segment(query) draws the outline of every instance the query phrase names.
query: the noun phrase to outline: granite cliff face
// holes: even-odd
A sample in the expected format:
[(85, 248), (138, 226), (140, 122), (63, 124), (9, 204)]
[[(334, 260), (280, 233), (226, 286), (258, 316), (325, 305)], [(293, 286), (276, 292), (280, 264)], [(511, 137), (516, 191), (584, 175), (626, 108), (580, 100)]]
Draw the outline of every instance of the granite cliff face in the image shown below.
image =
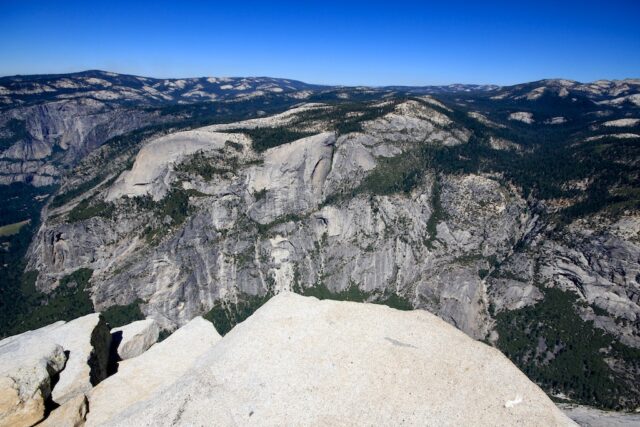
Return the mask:
[(15, 182), (26, 182), (36, 186), (45, 186), (58, 183), (65, 167), (73, 166), (90, 152), (112, 137), (126, 133), (159, 120), (158, 114), (118, 107), (102, 101), (82, 98), (74, 100), (65, 100), (48, 102), (31, 106), (19, 107), (3, 112), (0, 119), (0, 128), (5, 128), (7, 144), (3, 144), (0, 156), (0, 183), (5, 185)]
[[(241, 297), (323, 285), (337, 293), (355, 287), (367, 295), (401, 295), (409, 305), (430, 309), (478, 339), (487, 335), (486, 287), (477, 273), (489, 257), (504, 259), (513, 243), (522, 237), (531, 218), (525, 202), (515, 189), (504, 186), (490, 177), (472, 174), (464, 176), (426, 174), (410, 193), (373, 196), (363, 194), (326, 203), (346, 189), (356, 187), (378, 162), (399, 154), (437, 133), (452, 143), (464, 144), (467, 137), (463, 129), (446, 130), (442, 115), (414, 101), (400, 104), (390, 114), (370, 123), (365, 131), (336, 137), (335, 132), (324, 132), (257, 153), (251, 149), (249, 137), (219, 131), (217, 126), (172, 135), (149, 143), (139, 153), (130, 172), (124, 172), (104, 193), (104, 199), (114, 204), (122, 220), (99, 218), (42, 229), (36, 238), (30, 268), (49, 272), (39, 276), (39, 287), (52, 290), (57, 279), (81, 267), (90, 267), (103, 282), (93, 295), (97, 307), (129, 303), (139, 298), (149, 302), (145, 307), (146, 315), (155, 314), (164, 327), (172, 328), (210, 310), (218, 300), (235, 301)], [(132, 212), (131, 197), (145, 196), (156, 202), (166, 199), (170, 187), (186, 193), (193, 213), (179, 227), (182, 231), (149, 244), (139, 232), (152, 221), (142, 208)], [(196, 151), (222, 169), (226, 163), (237, 163), (237, 168), (209, 180), (203, 179), (195, 171), (175, 166)], [(400, 136), (406, 124), (420, 132), (412, 140)], [(173, 218), (160, 218), (159, 228), (172, 227)], [(445, 215), (447, 220), (428, 226), (437, 214)], [(440, 198), (439, 206), (433, 207), (433, 198)], [(434, 213), (435, 207), (445, 213)]]
[[(469, 335), (496, 345), (551, 394), (601, 406), (632, 408), (640, 406), (638, 352), (640, 348), (640, 219), (637, 196), (637, 122), (629, 119), (639, 114), (632, 98), (639, 84), (633, 81), (588, 85), (562, 81), (547, 81), (505, 88), (460, 89), (431, 88), (435, 97), (424, 95), (426, 90), (403, 93), (391, 88), (367, 91), (328, 88), (282, 113), (203, 126), (174, 126), (144, 134), (129, 145), (107, 144), (94, 149), (62, 181), (62, 187), (44, 212), (44, 219), (28, 250), (26, 272), (37, 272), (36, 290), (55, 297), (67, 276), (82, 268), (93, 271), (87, 291), (95, 311), (135, 306), (166, 330), (175, 330), (201, 314), (212, 320), (223, 334), (271, 297), (285, 291), (328, 298), (381, 303), (399, 308), (428, 310)], [(584, 354), (575, 352), (581, 336), (590, 343)], [(587, 371), (559, 379), (577, 364)], [(599, 376), (613, 379), (601, 390)], [(155, 120), (155, 113), (146, 110), (144, 120)]]

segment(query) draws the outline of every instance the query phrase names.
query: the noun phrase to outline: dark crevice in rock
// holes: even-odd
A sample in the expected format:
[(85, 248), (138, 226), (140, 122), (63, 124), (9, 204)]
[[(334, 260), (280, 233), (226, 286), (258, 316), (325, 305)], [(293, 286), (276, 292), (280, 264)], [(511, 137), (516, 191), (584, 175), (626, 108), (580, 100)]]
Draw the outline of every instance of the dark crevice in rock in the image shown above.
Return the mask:
[(117, 350), (122, 340), (122, 331), (118, 331), (111, 334), (111, 342), (109, 352), (109, 359), (107, 369), (107, 377), (117, 373), (118, 369), (118, 365), (121, 360), (118, 354)]
[(90, 367), (90, 381), (93, 387), (107, 377), (107, 375), (111, 342), (111, 336), (109, 328), (105, 322), (104, 317), (100, 316), (100, 321), (92, 333), (91, 338), (91, 343), (93, 350), (89, 359), (88, 363)]

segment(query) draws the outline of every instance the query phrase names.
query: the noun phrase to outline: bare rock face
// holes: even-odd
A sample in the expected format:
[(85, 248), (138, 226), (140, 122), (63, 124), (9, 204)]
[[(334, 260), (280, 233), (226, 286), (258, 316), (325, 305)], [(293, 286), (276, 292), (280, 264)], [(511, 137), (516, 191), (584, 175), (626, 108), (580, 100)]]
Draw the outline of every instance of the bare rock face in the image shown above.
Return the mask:
[(111, 334), (113, 340), (119, 340), (117, 351), (118, 357), (122, 360), (129, 359), (138, 356), (146, 351), (150, 347), (157, 342), (160, 330), (156, 321), (152, 319), (137, 321), (124, 326), (112, 329)]
[(89, 403), (90, 411), (87, 417), (86, 426), (92, 426), (101, 425), (110, 419), (120, 417), (120, 413), (140, 401), (146, 400), (157, 391), (166, 387), (171, 384), (191, 367), (195, 360), (212, 347), (221, 338), (211, 323), (201, 317), (196, 317), (165, 340), (155, 345), (139, 356), (119, 363), (118, 372), (96, 386), (89, 395)]
[(131, 197), (146, 195), (151, 195), (155, 201), (161, 199), (166, 195), (169, 180), (168, 176), (173, 165), (186, 156), (197, 152), (223, 148), (227, 140), (238, 140), (241, 136), (228, 134), (209, 132), (201, 130), (174, 133), (157, 139), (142, 148), (137, 156), (131, 171), (127, 171), (121, 175), (110, 190), (107, 199), (112, 200), (125, 195)]
[(602, 216), (575, 221), (560, 238), (539, 241), (542, 264), (540, 271), (543, 278), (558, 285), (561, 289), (576, 290), (587, 303), (601, 309), (608, 316), (598, 315), (590, 309), (579, 307), (580, 316), (586, 320), (593, 320), (596, 326), (617, 337), (622, 343), (636, 348), (640, 347), (640, 332), (637, 327), (640, 316), (640, 265), (638, 261), (640, 257), (640, 215), (626, 215), (615, 221)]
[(75, 319), (52, 330), (50, 336), (53, 341), (60, 344), (69, 355), (65, 368), (61, 373), (59, 379), (52, 392), (53, 401), (60, 405), (80, 394), (86, 393), (97, 383), (106, 378), (111, 336), (104, 320), (98, 312)]
[[(259, 152), (252, 151), (248, 136), (224, 131), (279, 124), (296, 117), (295, 108), (282, 115), (176, 133), (151, 140), (139, 152), (133, 165), (98, 195), (113, 204), (117, 213), (113, 219), (95, 217), (79, 222), (48, 222), (39, 231), (30, 249), (28, 268), (44, 272), (38, 276), (37, 288), (48, 291), (56, 286), (60, 278), (82, 267), (94, 269), (92, 299), (97, 308), (128, 304), (139, 298), (146, 302), (141, 307), (146, 316), (155, 318), (163, 328), (173, 329), (210, 310), (218, 302), (234, 302), (246, 296), (261, 296), (267, 289), (275, 292), (311, 287), (323, 282), (335, 294), (354, 287), (371, 298), (395, 293), (413, 307), (432, 311), (477, 339), (485, 337), (490, 324), (486, 286), (479, 272), (506, 258), (514, 243), (525, 233), (530, 214), (518, 190), (502, 184), (495, 177), (473, 174), (461, 176), (427, 173), (410, 193), (339, 197), (357, 188), (374, 169), (422, 144), (458, 145), (467, 143), (470, 131), (455, 126), (448, 116), (416, 101), (408, 101), (397, 104), (390, 113), (362, 124), (362, 131), (339, 135), (317, 126), (316, 134)], [(132, 213), (126, 196), (148, 195), (161, 204), (169, 187), (186, 189), (200, 192), (188, 197), (189, 217), (181, 224), (172, 225), (167, 237), (151, 245), (141, 233), (149, 224), (153, 211)], [(185, 175), (174, 166), (202, 152), (223, 162), (215, 168), (235, 167), (208, 180), (192, 171)], [(511, 301), (516, 293), (535, 294), (533, 289), (516, 289), (503, 299)], [(226, 150), (227, 140), (242, 149)]]
[(62, 347), (51, 339), (50, 333), (65, 322), (58, 322), (46, 327), (4, 339), (0, 343), (0, 426), (31, 426), (43, 418), (45, 411), (45, 401), (51, 396), (51, 377), (57, 374), (64, 368), (67, 358)]
[(65, 403), (50, 413), (48, 417), (43, 422), (39, 424), (39, 427), (80, 427), (84, 425), (84, 421), (86, 417), (88, 409), (88, 402), (86, 397), (84, 394), (80, 394)]
[[(423, 311), (404, 312), (377, 305), (319, 300), (285, 292), (274, 297), (246, 321), (235, 328), (171, 386), (117, 413), (92, 421), (93, 400), (88, 424), (152, 426), (187, 425), (391, 425), (480, 425), (484, 426), (575, 425), (551, 401), (545, 394), (497, 350), (472, 339), (435, 316)], [(108, 380), (94, 390), (96, 394)]]
[(260, 223), (268, 223), (285, 214), (292, 212), (304, 212), (317, 207), (322, 200), (323, 186), (326, 178), (331, 168), (333, 151), (336, 140), (333, 132), (327, 132), (301, 139), (292, 143), (279, 146), (266, 151), (263, 166), (250, 170), (248, 190), (253, 194), (263, 191), (267, 192), (264, 199), (254, 205), (248, 213), (251, 218)]

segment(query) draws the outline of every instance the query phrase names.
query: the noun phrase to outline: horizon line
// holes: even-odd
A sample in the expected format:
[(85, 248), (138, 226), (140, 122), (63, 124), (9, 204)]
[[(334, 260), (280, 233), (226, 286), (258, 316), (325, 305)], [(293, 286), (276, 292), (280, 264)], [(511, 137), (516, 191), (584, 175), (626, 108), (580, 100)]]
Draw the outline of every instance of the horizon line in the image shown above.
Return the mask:
[(295, 78), (285, 77), (276, 77), (264, 75), (225, 76), (219, 75), (206, 75), (186, 77), (153, 77), (145, 75), (130, 73), (111, 71), (100, 69), (85, 69), (78, 71), (45, 73), (23, 74), (13, 74), (0, 76), (0, 79), (19, 77), (31, 77), (62, 76), (95, 72), (140, 78), (144, 78), (158, 80), (180, 80), (210, 78), (232, 78), (236, 79), (249, 78), (266, 78), (282, 80), (289, 80), (317, 86), (356, 88), (360, 87), (375, 88), (402, 87), (446, 87), (459, 85), (472, 86), (495, 86), (500, 88), (538, 82), (549, 81), (557, 81), (564, 80), (579, 84), (592, 84), (601, 81), (621, 81), (640, 80), (640, 77), (627, 77), (620, 79), (615, 79), (601, 78), (587, 82), (561, 77), (550, 77), (510, 84), (484, 83), (464, 83), (458, 82), (442, 84), (419, 84), (415, 85), (407, 84), (387, 84), (379, 85), (357, 84), (352, 85), (348, 84), (314, 83)]

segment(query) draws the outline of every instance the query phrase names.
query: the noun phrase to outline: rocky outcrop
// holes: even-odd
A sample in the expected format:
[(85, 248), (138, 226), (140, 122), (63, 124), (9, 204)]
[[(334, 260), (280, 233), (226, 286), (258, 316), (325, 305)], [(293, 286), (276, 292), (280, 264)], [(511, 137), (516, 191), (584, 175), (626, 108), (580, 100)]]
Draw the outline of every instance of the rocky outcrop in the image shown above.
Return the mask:
[[(210, 350), (174, 384), (125, 410), (100, 419), (106, 425), (168, 426), (173, 425), (236, 425), (241, 424), (274, 425), (465, 425), (509, 426), (516, 425), (575, 425), (559, 411), (547, 396), (498, 351), (467, 336), (436, 317), (423, 311), (403, 312), (377, 305), (317, 300), (281, 292)], [(91, 418), (95, 407), (92, 402), (87, 425), (96, 425), (98, 420)]]
[(394, 111), (370, 122), (366, 123), (365, 130), (371, 133), (381, 136), (385, 139), (393, 141), (401, 140), (407, 142), (421, 143), (426, 142), (440, 145), (451, 146), (467, 143), (470, 136), (469, 131), (463, 128), (458, 129), (449, 127), (453, 122), (448, 116), (433, 109), (417, 101), (412, 100), (398, 104)]
[(45, 413), (45, 404), (50, 398), (53, 383), (52, 378), (58, 375), (63, 369), (67, 360), (63, 347), (51, 338), (51, 332), (65, 323), (58, 322), (46, 327), (4, 339), (0, 343), (0, 426), (31, 426), (43, 418)]
[(39, 427), (83, 427), (88, 410), (88, 402), (86, 397), (84, 394), (80, 394), (64, 403), (64, 404), (52, 411), (42, 423), (38, 424)]
[(102, 425), (110, 419), (117, 418), (130, 407), (141, 401), (145, 401), (156, 392), (171, 384), (191, 367), (194, 361), (219, 341), (220, 337), (211, 323), (198, 316), (174, 333), (165, 340), (155, 345), (139, 356), (119, 363), (118, 372), (96, 386), (89, 394), (89, 406), (90, 410), (86, 422), (86, 426), (93, 426)]
[(106, 323), (100, 314), (96, 313), (82, 317), (61, 325), (50, 332), (51, 339), (62, 346), (68, 355), (68, 359), (65, 368), (60, 374), (59, 379), (52, 392), (53, 401), (60, 405), (64, 403), (78, 395), (86, 393), (97, 383), (106, 378), (111, 337)]
[(137, 321), (124, 326), (112, 329), (111, 333), (113, 344), (117, 344), (116, 352), (120, 360), (125, 360), (138, 356), (146, 351), (150, 347), (157, 342), (160, 330), (156, 321), (152, 319)]
[(107, 200), (113, 200), (123, 196), (131, 197), (149, 195), (155, 200), (160, 200), (165, 196), (171, 179), (170, 175), (173, 165), (188, 155), (198, 152), (204, 152), (223, 149), (226, 141), (235, 141), (242, 140), (242, 135), (209, 132), (200, 130), (195, 130), (176, 133), (159, 138), (146, 145), (140, 150), (130, 171), (124, 172), (110, 189), (107, 195)]
[(102, 317), (98, 314), (91, 314), (68, 322), (58, 322), (42, 328), (4, 339), (0, 343), (0, 425), (32, 425), (43, 418), (46, 404), (63, 405), (88, 391), (97, 383), (106, 377), (110, 339), (109, 331)]
[[(60, 404), (39, 426), (83, 426), (88, 409), (88, 402), (85, 393), (92, 389), (93, 384), (106, 376), (106, 351), (109, 345), (109, 336), (103, 318), (98, 314), (91, 314), (66, 323), (61, 321), (40, 329), (15, 336), (0, 341), (0, 426), (32, 426), (42, 419), (51, 405)], [(137, 364), (123, 366), (119, 379), (124, 378), (125, 384), (143, 381), (147, 390), (153, 390), (154, 385), (174, 379), (190, 365), (191, 361), (220, 338), (211, 324), (199, 318), (178, 331), (150, 354), (149, 358)], [(153, 320), (137, 322), (121, 329), (128, 332), (129, 352), (134, 352), (147, 347), (157, 340), (158, 326)], [(140, 396), (144, 389), (132, 394), (124, 384), (123, 389), (116, 392), (128, 396)], [(147, 363), (158, 368), (149, 370), (140, 368)], [(141, 375), (133, 378), (126, 376), (137, 372)], [(51, 388), (55, 385), (54, 391), (52, 400)]]
[[(498, 351), (468, 337), (438, 318), (421, 310), (403, 312), (379, 305), (328, 301), (282, 292), (221, 339), (210, 322), (198, 317), (140, 356), (121, 362), (119, 371), (88, 391), (89, 397), (79, 393), (51, 411), (50, 388), (65, 371), (65, 351), (52, 340), (67, 341), (68, 348), (80, 348), (67, 338), (75, 332), (84, 335), (82, 325), (91, 325), (97, 314), (67, 322), (60, 322), (0, 341), (0, 426), (80, 427), (85, 425), (126, 426), (274, 424), (311, 425), (396, 424), (400, 420), (407, 425), (574, 425), (571, 420), (582, 426), (636, 426), (639, 420), (639, 414), (607, 411), (573, 404), (558, 404), (559, 409)], [(123, 330), (141, 329), (154, 323), (148, 320), (127, 325)], [(626, 222), (617, 231), (629, 231)]]
[(509, 120), (513, 120), (522, 122), (527, 124), (531, 124), (535, 121), (533, 117), (533, 114), (528, 112), (515, 112), (510, 114), (509, 115)]

